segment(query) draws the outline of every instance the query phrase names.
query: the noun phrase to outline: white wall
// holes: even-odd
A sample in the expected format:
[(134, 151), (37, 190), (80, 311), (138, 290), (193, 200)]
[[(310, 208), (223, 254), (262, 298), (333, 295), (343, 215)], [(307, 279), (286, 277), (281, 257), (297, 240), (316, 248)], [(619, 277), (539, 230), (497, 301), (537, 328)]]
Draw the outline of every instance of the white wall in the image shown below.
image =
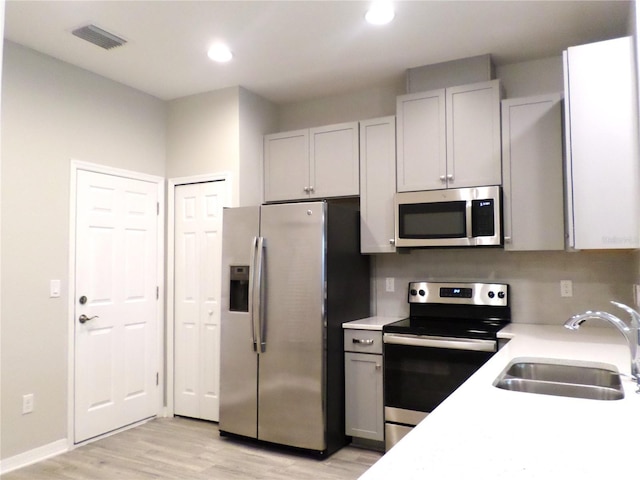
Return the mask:
[[(165, 176), (165, 105), (160, 100), (10, 42), (5, 42), (2, 87), (2, 162), (1, 209), (2, 304), (1, 385), (2, 407), (1, 418), (1, 455), (4, 459), (67, 437), (67, 369), (69, 313), (67, 306), (67, 296), (72, 288), (68, 281), (70, 159), (76, 159), (161, 176)], [(34, 413), (21, 415), (22, 396), (28, 393), (35, 394)], [(55, 299), (48, 298), (50, 279), (61, 279), (63, 295)]]
[(238, 130), (239, 113), (238, 108), (238, 87), (231, 87), (226, 89), (185, 97), (168, 102), (167, 121), (167, 178), (215, 173), (226, 171), (235, 173), (239, 149), (238, 144), (239, 135)]
[(390, 115), (395, 115), (396, 105), (396, 96), (404, 93), (404, 82), (396, 83), (347, 94), (281, 105), (279, 107), (279, 114), (278, 129), (271, 133), (359, 120)]
[(501, 79), (503, 85), (505, 90), (505, 98), (517, 98), (538, 95), (548, 93), (554, 93), (563, 92), (564, 88), (563, 81), (563, 67), (562, 56), (552, 57), (502, 66), (496, 68), (496, 77)]
[[(396, 114), (396, 96), (405, 94), (405, 85), (403, 80), (398, 82), (346, 94), (280, 105), (278, 109), (278, 120), (277, 129), (270, 133), (366, 119)], [(563, 92), (562, 56), (541, 59), (503, 66), (496, 68), (496, 77), (501, 79), (505, 92), (505, 98), (512, 98), (536, 95), (544, 93)]]
[[(404, 315), (408, 313), (406, 298), (408, 282), (425, 280), (440, 281), (454, 280), (461, 281), (493, 281), (510, 284), (511, 290), (512, 320), (517, 323), (552, 324), (561, 324), (571, 315), (580, 311), (601, 309), (613, 312), (617, 309), (608, 303), (612, 299), (629, 305), (633, 304), (632, 286), (636, 277), (635, 263), (638, 255), (633, 251), (586, 252), (509, 252), (499, 249), (457, 249), (453, 250), (415, 250), (405, 255), (376, 255), (376, 268), (377, 314), (382, 315)], [(573, 284), (573, 298), (560, 297), (560, 280), (571, 280)], [(388, 294), (385, 290), (385, 277), (395, 277), (396, 292)]]
[(167, 137), (167, 178), (171, 178), (209, 174), (230, 173), (232, 184), (232, 204), (236, 206), (260, 204), (262, 200), (261, 166), (262, 152), (262, 137), (275, 123), (276, 108), (264, 99), (241, 87), (232, 87), (226, 89), (185, 97), (168, 102)]
[(259, 96), (241, 87), (240, 91), (239, 118), (240, 122), (239, 129), (239, 177), (237, 182), (240, 187), (238, 206), (258, 205), (262, 203), (263, 195), (263, 135), (274, 131), (277, 118), (277, 109), (275, 105)]

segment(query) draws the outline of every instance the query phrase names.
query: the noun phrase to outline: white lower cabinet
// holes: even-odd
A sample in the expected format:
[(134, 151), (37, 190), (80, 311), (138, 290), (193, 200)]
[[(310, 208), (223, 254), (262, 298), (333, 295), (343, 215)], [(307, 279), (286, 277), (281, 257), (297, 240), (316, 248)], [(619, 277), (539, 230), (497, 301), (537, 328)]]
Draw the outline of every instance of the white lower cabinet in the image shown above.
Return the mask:
[[(346, 434), (355, 438), (384, 442), (383, 392), (383, 377), (382, 332), (367, 330), (345, 330), (345, 388)], [(370, 353), (360, 353), (364, 351)]]

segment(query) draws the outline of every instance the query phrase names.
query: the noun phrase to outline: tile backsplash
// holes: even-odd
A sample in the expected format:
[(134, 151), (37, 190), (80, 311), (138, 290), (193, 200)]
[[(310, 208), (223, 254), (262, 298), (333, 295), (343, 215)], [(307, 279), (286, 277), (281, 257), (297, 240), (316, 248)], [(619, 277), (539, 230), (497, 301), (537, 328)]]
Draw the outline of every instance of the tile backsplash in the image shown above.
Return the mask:
[[(550, 252), (509, 252), (499, 249), (449, 249), (413, 250), (406, 254), (380, 254), (372, 257), (373, 280), (375, 284), (373, 306), (376, 315), (401, 316), (408, 315), (407, 286), (410, 281), (470, 281), (509, 283), (513, 323), (561, 324), (572, 314), (588, 310), (606, 310), (627, 317), (608, 301), (614, 300), (633, 306), (633, 284), (638, 282), (638, 254), (634, 251)], [(573, 288), (573, 297), (560, 297), (560, 280), (571, 280)], [(386, 292), (386, 281), (388, 277), (394, 278), (395, 292)]]

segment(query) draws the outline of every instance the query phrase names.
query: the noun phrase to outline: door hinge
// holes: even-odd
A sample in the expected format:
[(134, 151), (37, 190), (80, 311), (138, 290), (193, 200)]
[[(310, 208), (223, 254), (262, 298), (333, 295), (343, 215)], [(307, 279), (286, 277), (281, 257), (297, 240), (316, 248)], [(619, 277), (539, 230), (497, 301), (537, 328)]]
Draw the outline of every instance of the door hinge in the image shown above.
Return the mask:
[(157, 203), (157, 214), (159, 217), (160, 209), (160, 205), (158, 201)]
[(159, 297), (159, 286), (157, 286), (156, 289), (156, 298), (158, 301)]
[(159, 374), (157, 371), (156, 376), (156, 386), (160, 385), (159, 384)]

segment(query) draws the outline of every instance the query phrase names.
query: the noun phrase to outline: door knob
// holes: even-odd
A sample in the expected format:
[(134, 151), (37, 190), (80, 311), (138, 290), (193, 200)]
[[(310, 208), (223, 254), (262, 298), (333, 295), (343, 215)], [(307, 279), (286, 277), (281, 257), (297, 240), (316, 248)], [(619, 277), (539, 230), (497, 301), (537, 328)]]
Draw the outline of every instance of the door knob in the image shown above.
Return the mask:
[(99, 318), (97, 315), (92, 317), (88, 317), (84, 314), (81, 314), (79, 318), (79, 322), (82, 324), (83, 324), (90, 320), (97, 318)]

